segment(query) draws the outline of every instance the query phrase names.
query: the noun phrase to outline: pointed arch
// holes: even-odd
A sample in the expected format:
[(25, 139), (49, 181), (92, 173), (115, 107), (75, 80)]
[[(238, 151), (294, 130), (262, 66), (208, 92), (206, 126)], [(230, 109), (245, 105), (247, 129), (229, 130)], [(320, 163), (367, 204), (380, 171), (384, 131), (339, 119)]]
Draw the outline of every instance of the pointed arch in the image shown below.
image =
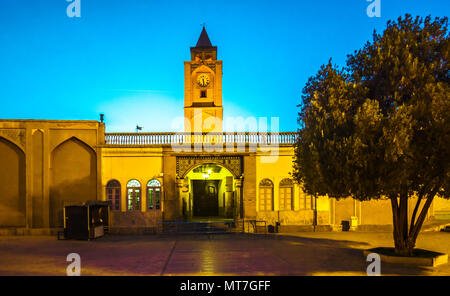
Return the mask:
[(86, 143), (75, 137), (72, 137), (62, 142), (53, 149), (51, 153), (51, 176), (50, 199), (50, 227), (61, 227), (63, 224), (63, 207), (65, 202), (84, 202), (88, 200), (97, 200), (97, 160), (95, 151)]
[(95, 150), (88, 144), (84, 141), (75, 136), (72, 136), (62, 141), (58, 144), (52, 149), (52, 153), (61, 146), (65, 144), (66, 143), (71, 141), (76, 142), (83, 146), (84, 146), (89, 149), (95, 154), (96, 154)]
[(5, 138), (0, 136), (0, 162), (1, 166), (0, 175), (0, 226), (9, 226), (11, 227), (24, 226), (26, 222), (26, 195), (25, 197), (26, 185), (25, 154), (21, 147), (13, 142)]
[(1, 134), (0, 132), (0, 140), (3, 139), (3, 140), (12, 144), (20, 150), (25, 154), (25, 150), (22, 144), (13, 137), (8, 137), (7, 134)]

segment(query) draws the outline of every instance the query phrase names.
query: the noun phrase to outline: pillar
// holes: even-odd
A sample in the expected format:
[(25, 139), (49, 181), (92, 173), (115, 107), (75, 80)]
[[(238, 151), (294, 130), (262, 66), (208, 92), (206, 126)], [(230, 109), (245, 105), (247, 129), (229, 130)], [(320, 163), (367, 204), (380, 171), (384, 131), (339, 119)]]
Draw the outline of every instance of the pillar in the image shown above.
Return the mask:
[(244, 218), (244, 207), (242, 199), (242, 185), (243, 181), (241, 178), (237, 178), (236, 180), (235, 178), (235, 184), (236, 188), (235, 193), (235, 217), (238, 218)]
[[(180, 217), (184, 218), (183, 213), (183, 195), (184, 179), (182, 178), (177, 178), (176, 181), (177, 200), (176, 204), (178, 209), (176, 211), (179, 217)], [(186, 204), (186, 209), (185, 209), (187, 212), (187, 201)]]

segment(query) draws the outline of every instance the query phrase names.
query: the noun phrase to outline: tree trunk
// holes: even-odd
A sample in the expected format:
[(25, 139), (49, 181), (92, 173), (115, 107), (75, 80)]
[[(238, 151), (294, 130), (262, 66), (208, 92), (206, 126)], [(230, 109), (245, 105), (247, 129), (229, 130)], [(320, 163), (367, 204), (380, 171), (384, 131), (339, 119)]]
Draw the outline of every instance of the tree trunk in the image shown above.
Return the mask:
[[(407, 205), (408, 197), (401, 193), (400, 200), (400, 206), (398, 203), (397, 197), (390, 197), (391, 201), (393, 216), (394, 231), (393, 231), (395, 246), (395, 253), (401, 256), (413, 256), (413, 252), (419, 232), (425, 220), (429, 208), (437, 191), (433, 190), (429, 195), (416, 221), (414, 221), (415, 215), (420, 205), (416, 205), (412, 220), (409, 226), (410, 230), (408, 232), (408, 209)], [(419, 204), (421, 199), (417, 201)]]
[(394, 238), (396, 242), (395, 247), (395, 252), (397, 255), (404, 256), (413, 256), (413, 252), (415, 245), (415, 239), (414, 241), (407, 239), (405, 239), (402, 237), (398, 238)]
[(390, 197), (391, 201), (393, 214), (393, 221), (394, 229), (393, 233), (395, 246), (395, 254), (402, 256), (413, 256), (413, 250), (415, 245), (415, 241), (410, 240), (408, 229), (408, 204), (408, 196), (403, 193), (400, 196), (400, 205), (398, 204), (397, 197)]
[(421, 228), (425, 220), (426, 216), (427, 213), (434, 199), (436, 192), (437, 194), (437, 189), (430, 194), (429, 195), (418, 218), (414, 225), (415, 226), (411, 226), (410, 239), (411, 240), (415, 242), (417, 238)]

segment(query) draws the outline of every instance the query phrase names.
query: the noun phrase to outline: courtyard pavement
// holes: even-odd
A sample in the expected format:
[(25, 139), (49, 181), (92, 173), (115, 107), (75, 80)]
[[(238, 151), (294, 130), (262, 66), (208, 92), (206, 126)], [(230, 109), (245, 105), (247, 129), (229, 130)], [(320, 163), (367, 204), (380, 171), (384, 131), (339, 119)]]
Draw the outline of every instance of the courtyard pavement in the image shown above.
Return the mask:
[[(393, 245), (391, 233), (333, 232), (315, 232), (266, 235), (226, 234), (209, 236), (205, 235), (186, 235), (170, 236), (156, 235), (134, 236), (107, 236), (91, 241), (58, 240), (54, 237), (46, 236), (0, 236), (0, 275), (66, 275), (66, 258), (69, 253), (78, 253), (81, 258), (81, 275), (303, 275), (364, 275), (368, 264), (361, 250), (376, 247)], [(415, 267), (382, 263), (381, 268), (382, 275), (450, 275), (450, 263), (433, 268), (429, 267)], [(450, 233), (440, 232), (424, 232), (419, 236), (417, 247), (445, 253), (450, 253)]]

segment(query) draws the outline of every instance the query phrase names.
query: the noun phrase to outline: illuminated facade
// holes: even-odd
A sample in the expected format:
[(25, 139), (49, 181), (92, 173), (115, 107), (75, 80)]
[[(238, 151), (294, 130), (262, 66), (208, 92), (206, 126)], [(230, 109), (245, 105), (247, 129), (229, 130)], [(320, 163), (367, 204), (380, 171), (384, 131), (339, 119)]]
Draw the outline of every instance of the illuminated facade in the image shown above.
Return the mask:
[[(390, 201), (361, 202), (350, 199), (339, 201), (325, 197), (313, 197), (305, 194), (291, 178), (294, 144), (297, 134), (293, 132), (277, 133), (226, 133), (222, 131), (222, 61), (217, 59), (217, 47), (212, 45), (204, 28), (196, 46), (191, 48), (191, 60), (185, 62), (185, 133), (105, 133), (105, 123), (94, 121), (0, 120), (0, 227), (24, 229), (25, 234), (60, 228), (63, 224), (63, 203), (92, 200), (106, 200), (111, 202), (111, 231), (126, 232), (153, 230), (161, 221), (187, 221), (206, 218), (217, 220), (230, 219), (265, 220), (269, 226), (279, 222), (283, 231), (310, 230), (313, 225), (331, 230), (339, 227), (343, 221), (354, 221), (361, 229), (392, 225)], [(448, 201), (436, 199), (429, 213), (429, 217), (449, 216), (450, 206)]]

